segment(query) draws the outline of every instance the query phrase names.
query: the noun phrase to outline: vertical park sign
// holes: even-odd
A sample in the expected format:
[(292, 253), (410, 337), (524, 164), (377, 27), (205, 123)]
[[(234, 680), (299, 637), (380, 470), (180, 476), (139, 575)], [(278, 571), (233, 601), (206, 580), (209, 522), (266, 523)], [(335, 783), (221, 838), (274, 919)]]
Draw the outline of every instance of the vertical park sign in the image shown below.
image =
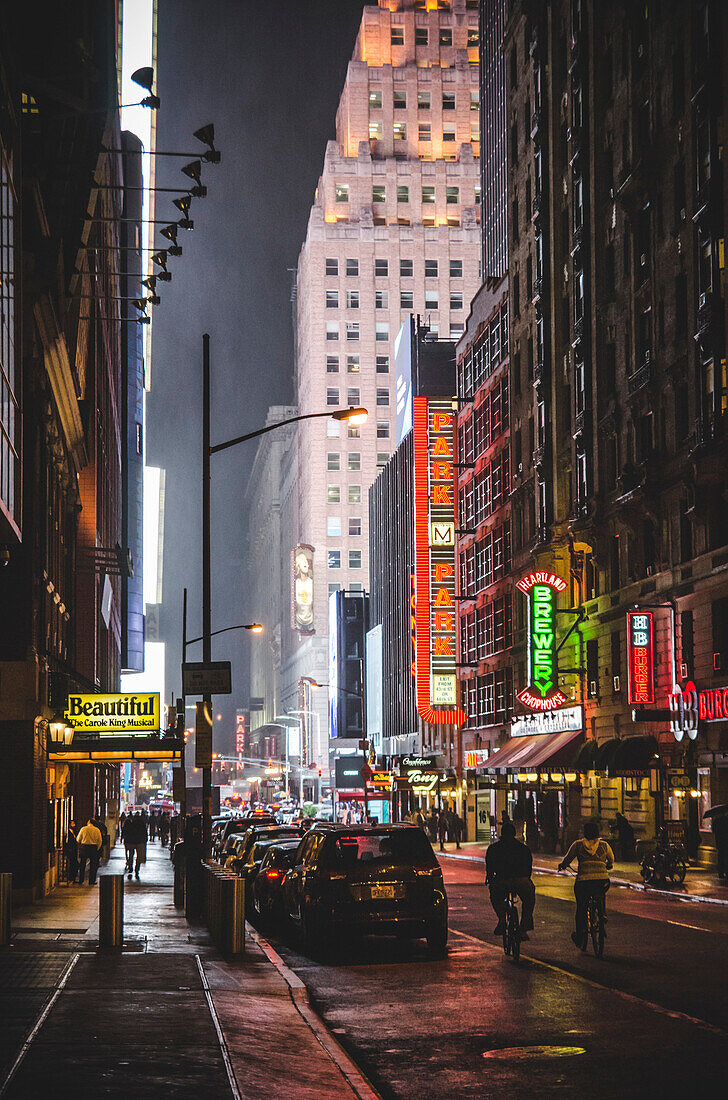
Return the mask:
[(565, 590), (567, 585), (564, 579), (546, 571), (534, 571), (523, 577), (516, 583), (528, 600), (528, 653), (529, 685), (516, 696), (528, 708), (538, 711), (550, 711), (567, 703), (567, 697), (558, 687), (556, 636), (556, 615), (557, 595)]

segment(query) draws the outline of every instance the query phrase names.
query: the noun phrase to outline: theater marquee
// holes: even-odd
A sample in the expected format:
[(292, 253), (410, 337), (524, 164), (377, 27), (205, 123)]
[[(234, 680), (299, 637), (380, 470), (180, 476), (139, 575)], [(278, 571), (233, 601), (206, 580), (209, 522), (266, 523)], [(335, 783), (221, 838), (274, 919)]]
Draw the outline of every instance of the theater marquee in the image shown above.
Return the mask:
[(123, 694), (69, 694), (65, 719), (77, 734), (94, 733), (112, 735), (147, 734), (160, 731), (160, 693), (127, 693)]

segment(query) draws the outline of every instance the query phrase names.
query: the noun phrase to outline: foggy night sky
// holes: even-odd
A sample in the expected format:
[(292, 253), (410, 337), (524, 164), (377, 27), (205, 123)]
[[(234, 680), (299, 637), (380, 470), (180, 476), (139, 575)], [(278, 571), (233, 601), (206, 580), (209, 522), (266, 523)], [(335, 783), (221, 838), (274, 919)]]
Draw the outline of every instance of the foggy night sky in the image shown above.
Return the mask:
[[(293, 402), (293, 342), (288, 268), (295, 268), (327, 142), (335, 136), (335, 112), (363, 10), (362, 0), (159, 0), (157, 90), (162, 102), (157, 117), (157, 149), (194, 151), (193, 131), (212, 121), (223, 163), (203, 166), (202, 177), (209, 196), (191, 201), (192, 232), (178, 232), (184, 255), (169, 260), (172, 282), (157, 284), (162, 301), (154, 313), (151, 389), (147, 403), (147, 464), (166, 468), (163, 575), (160, 640), (167, 642), (167, 698), (180, 692), (182, 589), (189, 588), (188, 637), (201, 635), (201, 447), (202, 333), (211, 335), (212, 445), (263, 425), (269, 405)], [(212, 630), (248, 620), (240, 578), (243, 549), (242, 500), (256, 445), (253, 441), (212, 457)], [(216, 697), (215, 748), (232, 750), (234, 710), (247, 698), (246, 631), (212, 638), (212, 660), (233, 660), (233, 695)], [(180, 172), (184, 159), (158, 156), (156, 185), (174, 187), (190, 183)], [(156, 195), (155, 218), (179, 218), (170, 193)], [(202, 660), (201, 643), (189, 648), (188, 660)], [(157, 235), (158, 247), (168, 243)]]

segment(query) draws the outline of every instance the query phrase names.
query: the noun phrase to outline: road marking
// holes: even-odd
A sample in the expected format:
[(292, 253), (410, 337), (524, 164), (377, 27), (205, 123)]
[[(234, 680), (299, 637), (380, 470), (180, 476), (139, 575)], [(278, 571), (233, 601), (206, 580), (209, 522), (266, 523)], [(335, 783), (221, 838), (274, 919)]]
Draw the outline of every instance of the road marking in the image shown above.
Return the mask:
[(243, 1100), (237, 1083), (227, 1045), (211, 995), (208, 981), (202, 965), (200, 956), (196, 953), (195, 958), (209, 1010), (217, 1036), (231, 1091), (234, 1100)]
[[(631, 1003), (647, 1007), (655, 1012), (699, 1027), (723, 1038), (728, 1037), (728, 1031), (701, 1019), (680, 1011), (669, 1009), (659, 1004), (622, 990), (605, 985), (592, 979), (560, 966), (521, 953), (521, 958), (534, 964), (556, 972), (595, 988), (615, 995)], [(470, 934), (462, 932), (450, 927), (451, 934), (457, 935), (475, 942), (493, 951), (501, 953), (503, 949)]]
[(0, 1097), (4, 1095), (27, 1053), (30, 1047), (64, 988), (68, 979), (80, 956), (79, 953), (75, 953), (68, 962), (57, 988), (25, 1040), (22, 1047), (0, 1089)]

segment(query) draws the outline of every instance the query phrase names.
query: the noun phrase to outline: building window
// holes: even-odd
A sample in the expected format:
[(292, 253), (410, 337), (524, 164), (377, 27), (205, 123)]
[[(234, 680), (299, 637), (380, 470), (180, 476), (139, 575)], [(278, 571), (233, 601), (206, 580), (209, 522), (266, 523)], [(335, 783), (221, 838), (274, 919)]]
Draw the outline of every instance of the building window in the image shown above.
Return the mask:
[(405, 141), (407, 137), (407, 125), (403, 122), (395, 122), (393, 128), (393, 136), (395, 141)]
[(346, 340), (352, 342), (357, 342), (359, 339), (359, 322), (346, 322)]
[(336, 504), (340, 503), (341, 499), (339, 486), (329, 484), (327, 490), (327, 504)]
[(449, 270), (450, 278), (463, 278), (463, 261), (460, 259), (451, 259), (449, 263)]
[(369, 139), (373, 141), (382, 141), (383, 131), (382, 121), (378, 121), (370, 120), (368, 125)]
[(425, 259), (425, 278), (438, 278), (438, 260), (431, 260)]
[(382, 109), (382, 95), (381, 91), (370, 90), (369, 95), (369, 103), (370, 109)]
[[(432, 137), (431, 132), (431, 123), (418, 123), (418, 140), (422, 142), (430, 142)], [(423, 188), (423, 201), (434, 202), (434, 188)], [(424, 194), (425, 190), (432, 191), (433, 195), (432, 199), (425, 199)]]
[(435, 186), (422, 186), (422, 204), (435, 204)]
[(425, 294), (425, 308), (428, 310), (437, 310), (439, 307), (439, 300), (437, 291), (428, 291)]
[(339, 388), (329, 387), (327, 390), (327, 406), (338, 406), (339, 402)]
[(346, 309), (359, 309), (359, 294), (358, 290), (347, 290), (346, 295)]
[(327, 516), (327, 536), (332, 537), (341, 537), (341, 518), (338, 516)]
[(471, 90), (470, 97), (470, 111), (479, 111), (479, 92)]
[(390, 366), (390, 360), (388, 355), (378, 355), (376, 358), (376, 373), (381, 374), (385, 374), (389, 372)]
[(346, 266), (346, 277), (357, 277), (359, 274), (359, 261), (355, 258), (347, 258), (345, 262)]
[(357, 504), (361, 503), (361, 485), (350, 485), (348, 488), (348, 503), (353, 504)]
[(410, 199), (410, 194), (408, 186), (401, 186), (397, 185), (397, 200), (398, 204), (409, 203)]
[(349, 569), (360, 569), (362, 565), (362, 550), (349, 550), (348, 555)]
[(338, 290), (326, 290), (325, 294), (326, 302), (326, 308), (338, 308), (339, 304), (339, 299)]
[(349, 407), (359, 407), (361, 402), (360, 390), (357, 386), (356, 388), (348, 388), (347, 393), (347, 403)]
[(385, 185), (373, 185), (372, 192), (372, 203), (384, 203), (386, 200), (386, 192)]
[(393, 26), (391, 29), (391, 46), (404, 46), (404, 26)]
[(338, 276), (338, 260), (335, 258), (327, 258), (325, 261), (325, 272), (326, 276)]
[(443, 93), (442, 98), (442, 107), (443, 111), (448, 110), (455, 110), (456, 103), (455, 100), (455, 93)]
[(348, 534), (351, 536), (360, 536), (362, 533), (362, 521), (360, 517), (350, 517), (348, 521)]
[(327, 555), (328, 567), (330, 569), (337, 569), (341, 568), (341, 550), (329, 550)]
[(389, 390), (384, 388), (378, 388), (376, 392), (376, 404), (379, 406), (389, 406)]
[(376, 461), (377, 469), (381, 469), (385, 467), (389, 461), (389, 457), (387, 453), (377, 452)]
[(340, 591), (341, 587), (339, 583), (333, 582), (328, 584), (328, 592), (329, 596), (334, 593)]
[(415, 27), (415, 46), (428, 46), (428, 29), (425, 27)]
[(459, 204), (460, 198), (459, 187), (450, 186), (446, 188), (446, 203), (450, 205)]
[(327, 373), (339, 373), (339, 356), (327, 356), (326, 361), (326, 367)]
[(439, 33), (439, 44), (442, 46), (452, 46), (452, 30), (448, 28), (440, 28)]
[(328, 452), (327, 457), (327, 469), (330, 471), (340, 471), (340, 454), (337, 452)]
[(388, 291), (384, 290), (377, 290), (375, 293), (375, 309), (388, 309)]
[(459, 323), (454, 323), (450, 325), (450, 340), (458, 340), (462, 335), (464, 331), (464, 325)]
[(377, 421), (377, 427), (376, 434), (378, 439), (388, 439), (390, 436), (390, 426), (388, 421)]
[(400, 277), (404, 278), (413, 277), (413, 260), (409, 259), (400, 259)]
[(336, 322), (326, 322), (326, 337), (327, 341), (339, 341), (339, 324)]
[(361, 454), (358, 452), (350, 452), (348, 455), (348, 470), (351, 471), (357, 472), (361, 470)]
[(347, 369), (347, 373), (359, 373), (360, 369), (360, 359), (358, 355), (347, 355), (346, 359)]
[(352, 438), (360, 438), (360, 428), (357, 426), (349, 426), (347, 432), (347, 437), (351, 439)]
[(398, 91), (393, 91), (393, 108), (396, 110), (403, 110), (407, 108), (406, 96), (406, 92)]
[(387, 323), (377, 322), (375, 327), (376, 331), (376, 341), (389, 341), (389, 326)]
[(375, 259), (375, 270), (374, 272), (376, 277), (388, 277), (388, 259)]
[(335, 198), (337, 203), (348, 203), (349, 199), (349, 184), (337, 184), (335, 187)]
[(400, 308), (403, 310), (413, 310), (413, 291), (400, 291)]
[(461, 310), (463, 307), (463, 296), (462, 292), (450, 291), (450, 310)]
[(327, 419), (327, 438), (340, 438), (340, 422), (333, 419)]
[(443, 129), (443, 142), (455, 142), (456, 138), (456, 134), (454, 129)]

